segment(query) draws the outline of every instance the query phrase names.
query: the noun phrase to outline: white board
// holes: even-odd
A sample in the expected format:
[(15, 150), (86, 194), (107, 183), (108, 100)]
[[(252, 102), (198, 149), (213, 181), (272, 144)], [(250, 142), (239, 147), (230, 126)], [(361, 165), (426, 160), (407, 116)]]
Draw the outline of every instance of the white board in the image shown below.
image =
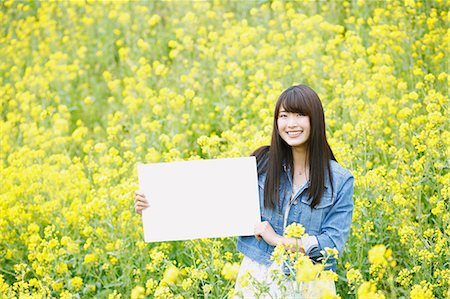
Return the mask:
[(182, 240), (250, 235), (254, 235), (254, 225), (261, 221), (259, 203), (257, 174), (255, 157), (245, 157), (243, 158), (233, 158), (148, 164), (138, 164), (138, 170), (139, 186), (146, 196), (150, 207), (142, 211), (142, 218), (144, 230), (144, 241), (150, 242)]

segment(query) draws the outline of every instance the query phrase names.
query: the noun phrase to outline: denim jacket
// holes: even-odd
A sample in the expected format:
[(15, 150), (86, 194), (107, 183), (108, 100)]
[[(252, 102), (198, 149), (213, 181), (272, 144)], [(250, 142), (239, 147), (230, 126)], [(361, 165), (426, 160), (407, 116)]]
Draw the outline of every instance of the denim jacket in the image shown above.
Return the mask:
[[(353, 204), (353, 187), (354, 179), (351, 173), (331, 159), (330, 164), (332, 176), (332, 182), (334, 190), (333, 195), (328, 175), (325, 175), (324, 192), (319, 204), (315, 208), (311, 208), (311, 199), (308, 199), (308, 192), (309, 182), (299, 189), (293, 199), (288, 215), (287, 226), (295, 222), (303, 225), (307, 234), (317, 238), (318, 246), (307, 253), (312, 259), (317, 261), (321, 256), (320, 252), (327, 247), (337, 249), (340, 255), (347, 240), (352, 220)], [(290, 168), (284, 164), (280, 179), (280, 195), (281, 205), (272, 209), (264, 208), (264, 188), (266, 173), (259, 174), (258, 180), (261, 221), (268, 221), (278, 235), (283, 235), (284, 216), (287, 202), (291, 199), (292, 181)], [(258, 241), (254, 236), (239, 236), (237, 246), (239, 251), (253, 260), (269, 266), (272, 262), (270, 258), (274, 248), (262, 240)], [(325, 269), (336, 271), (336, 261), (330, 258)]]

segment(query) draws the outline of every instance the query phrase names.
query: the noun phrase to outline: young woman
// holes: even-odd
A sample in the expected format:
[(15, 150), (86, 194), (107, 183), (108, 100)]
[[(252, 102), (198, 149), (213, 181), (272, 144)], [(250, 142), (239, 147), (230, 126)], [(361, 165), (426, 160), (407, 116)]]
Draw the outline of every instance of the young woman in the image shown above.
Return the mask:
[[(270, 280), (270, 271), (277, 267), (270, 258), (275, 246), (280, 243), (289, 244), (302, 250), (315, 261), (320, 260), (322, 256), (320, 252), (326, 248), (336, 248), (341, 254), (347, 239), (352, 219), (353, 205), (353, 177), (351, 173), (338, 164), (327, 141), (323, 108), (319, 97), (310, 87), (303, 85), (291, 86), (281, 94), (275, 106), (271, 145), (257, 149), (253, 154), (257, 157), (260, 203), (262, 222), (255, 225), (255, 237), (249, 236), (239, 237), (237, 247), (245, 256), (240, 268), (239, 277), (248, 271), (259, 281), (264, 281), (270, 285), (270, 293), (276, 297), (279, 292), (278, 285)], [(298, 240), (283, 237), (284, 229), (292, 223), (300, 223), (305, 229), (307, 236)], [(320, 292), (316, 283), (310, 283), (308, 294), (289, 294), (289, 297), (318, 297)], [(248, 287), (242, 289), (238, 282), (235, 289), (247, 298), (254, 298), (253, 290)], [(332, 258), (327, 269), (336, 270), (336, 262)], [(328, 285), (321, 285), (335, 292), (334, 282), (330, 281)]]
[[(270, 297), (277, 297), (281, 295), (277, 283), (271, 280), (270, 272), (278, 267), (270, 258), (275, 246), (280, 243), (289, 244), (301, 250), (315, 261), (321, 260), (321, 251), (327, 248), (335, 248), (342, 253), (350, 229), (353, 207), (353, 177), (350, 172), (338, 164), (326, 139), (324, 114), (321, 102), (318, 96), (310, 87), (303, 85), (291, 86), (281, 94), (275, 106), (271, 145), (259, 148), (252, 154), (257, 157), (260, 205), (262, 222), (255, 225), (255, 236), (238, 237), (237, 249), (245, 255), (237, 279), (248, 272), (258, 281), (270, 284)], [(308, 236), (297, 239), (283, 237), (285, 227), (293, 223), (299, 223), (303, 225)], [(255, 291), (251, 285), (244, 288), (237, 282), (235, 290), (246, 298), (255, 298)], [(149, 205), (143, 194), (136, 192), (135, 209), (139, 213)], [(315, 297), (314, 288), (320, 288), (313, 283), (309, 285), (310, 292), (308, 296)], [(336, 262), (331, 259), (329, 269), (336, 270)], [(324, 287), (335, 291), (333, 282)], [(289, 297), (306, 296), (306, 294), (288, 294)]]

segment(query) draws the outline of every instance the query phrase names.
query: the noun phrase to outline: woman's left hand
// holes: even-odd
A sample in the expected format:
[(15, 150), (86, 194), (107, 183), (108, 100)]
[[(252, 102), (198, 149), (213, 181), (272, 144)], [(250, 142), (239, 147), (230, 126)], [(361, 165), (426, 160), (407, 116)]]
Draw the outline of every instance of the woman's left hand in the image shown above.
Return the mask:
[(255, 237), (259, 240), (264, 239), (265, 242), (272, 246), (276, 246), (281, 240), (281, 236), (276, 233), (268, 221), (265, 221), (260, 223), (256, 224), (254, 229)]

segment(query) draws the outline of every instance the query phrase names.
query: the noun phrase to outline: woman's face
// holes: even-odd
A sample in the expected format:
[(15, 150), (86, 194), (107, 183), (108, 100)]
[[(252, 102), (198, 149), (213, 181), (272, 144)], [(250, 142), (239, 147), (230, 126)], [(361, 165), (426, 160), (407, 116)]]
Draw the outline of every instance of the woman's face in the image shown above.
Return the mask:
[(277, 122), (278, 128), (278, 132), (282, 139), (289, 145), (293, 147), (302, 147), (306, 146), (310, 136), (310, 121), (309, 116), (302, 115), (298, 113), (288, 112), (281, 106), (278, 117)]

